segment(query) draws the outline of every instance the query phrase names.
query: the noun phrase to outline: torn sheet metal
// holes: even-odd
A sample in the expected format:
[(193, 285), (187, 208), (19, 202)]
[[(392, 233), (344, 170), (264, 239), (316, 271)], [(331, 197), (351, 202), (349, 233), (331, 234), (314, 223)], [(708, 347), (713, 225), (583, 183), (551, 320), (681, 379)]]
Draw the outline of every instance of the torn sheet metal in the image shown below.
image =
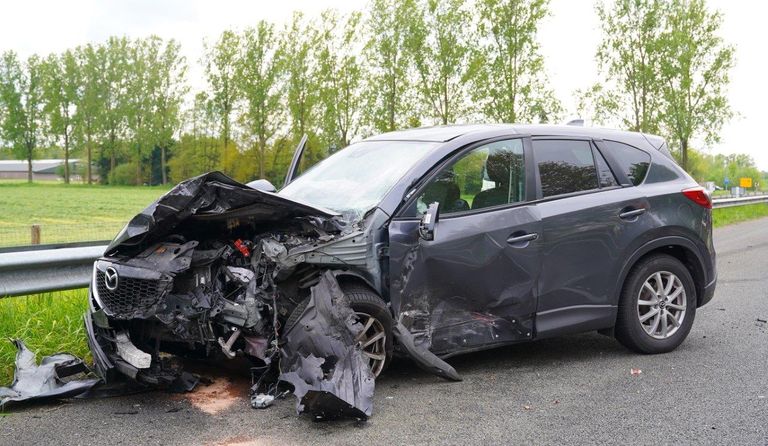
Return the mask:
[(180, 183), (133, 218), (110, 244), (104, 254), (112, 255), (118, 252), (120, 248), (136, 248), (140, 249), (173, 233), (179, 224), (193, 216), (202, 219), (207, 217), (222, 218), (236, 218), (243, 217), (254, 218), (262, 222), (275, 222), (300, 217), (315, 218), (324, 225), (334, 226), (326, 221), (337, 215), (331, 211), (286, 198), (279, 195), (251, 188), (232, 179), (220, 172), (210, 172)]
[(428, 350), (424, 344), (416, 344), (413, 335), (400, 322), (396, 322), (393, 328), (393, 334), (402, 348), (416, 363), (419, 367), (428, 372), (452, 381), (462, 381), (461, 377), (454, 368)]
[(393, 220), (389, 227), (389, 244), (390, 300), (395, 319), (414, 335), (414, 345), (421, 345), (441, 358), (473, 351), (532, 339), (535, 329), (534, 323), (537, 299), (537, 275), (540, 268), (540, 255), (535, 240), (528, 249), (522, 250), (513, 247), (508, 243), (510, 219), (515, 218), (522, 224), (530, 224), (530, 232), (538, 232), (537, 217), (532, 210), (522, 209), (516, 215), (506, 211), (484, 217), (482, 226), (449, 220), (441, 221), (440, 236), (436, 241), (427, 242), (418, 237), (418, 222)]
[(332, 273), (327, 272), (322, 275), (319, 283), (312, 288), (308, 304), (296, 323), (286, 328), (283, 335), (284, 345), (282, 351), (280, 380), (294, 385), (294, 393), (297, 398), (297, 413), (310, 413), (317, 421), (345, 417), (365, 419), (372, 414), (374, 386), (374, 377), (355, 338), (363, 328), (356, 320), (355, 315)]
[(22, 341), (17, 339), (12, 341), (18, 350), (16, 357), (16, 367), (13, 384), (9, 387), (0, 387), (0, 410), (5, 409), (7, 404), (48, 399), (73, 397), (85, 393), (101, 381), (97, 378), (72, 379), (77, 376), (84, 377), (90, 372), (81, 359), (67, 353), (59, 353), (43, 358), (38, 366), (35, 353), (29, 350)]

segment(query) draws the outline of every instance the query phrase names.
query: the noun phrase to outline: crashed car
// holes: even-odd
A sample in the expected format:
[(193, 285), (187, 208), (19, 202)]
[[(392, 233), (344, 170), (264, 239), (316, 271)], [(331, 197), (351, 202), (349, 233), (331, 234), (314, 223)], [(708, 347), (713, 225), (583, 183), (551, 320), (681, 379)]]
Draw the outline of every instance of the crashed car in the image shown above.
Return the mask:
[(668, 352), (680, 344), (690, 331), (696, 309), (712, 299), (716, 276), (710, 198), (672, 159), (662, 138), (644, 134), (564, 126), (468, 125), (425, 128), (383, 134), (353, 144), (298, 175), (304, 144), (299, 145), (279, 193), (266, 179), (243, 185), (216, 171), (182, 182), (130, 221), (94, 265), (86, 325), (96, 369), (106, 380), (121, 376), (152, 385), (171, 384), (183, 375), (176, 357), (249, 358), (265, 377), (273, 366), (280, 381), (290, 383), (300, 400), (298, 408), (322, 416), (370, 416), (373, 382), (397, 351), (411, 357), (424, 368), (449, 379), (461, 379), (442, 358), (519, 342), (594, 330), (613, 335), (626, 346), (641, 353)]

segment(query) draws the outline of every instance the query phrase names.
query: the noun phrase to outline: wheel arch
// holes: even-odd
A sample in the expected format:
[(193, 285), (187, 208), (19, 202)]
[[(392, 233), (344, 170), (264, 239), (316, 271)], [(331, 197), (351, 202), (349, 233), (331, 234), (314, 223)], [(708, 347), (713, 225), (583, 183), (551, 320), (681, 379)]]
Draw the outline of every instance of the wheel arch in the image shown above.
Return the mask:
[(697, 306), (701, 305), (704, 290), (707, 280), (703, 259), (702, 259), (694, 242), (684, 237), (676, 236), (668, 236), (651, 241), (638, 248), (625, 264), (620, 273), (615, 292), (614, 304), (618, 304), (618, 300), (630, 272), (639, 262), (648, 257), (655, 254), (667, 254), (679, 260), (686, 268), (690, 273), (693, 279), (697, 301)]

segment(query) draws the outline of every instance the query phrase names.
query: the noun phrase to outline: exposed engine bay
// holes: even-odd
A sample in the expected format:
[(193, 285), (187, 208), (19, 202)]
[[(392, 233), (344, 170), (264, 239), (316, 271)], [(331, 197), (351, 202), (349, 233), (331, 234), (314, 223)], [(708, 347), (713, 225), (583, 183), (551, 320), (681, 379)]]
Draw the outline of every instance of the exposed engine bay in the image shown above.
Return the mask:
[[(317, 420), (347, 416), (364, 419), (371, 415), (374, 379), (390, 352), (392, 340), (381, 338), (396, 336), (422, 367), (447, 378), (459, 379), (452, 368), (427, 351), (414, 349), (412, 336), (401, 326), (394, 326), (389, 333), (376, 334), (371, 342), (360, 342), (373, 325), (360, 323), (339, 283), (350, 280), (374, 293), (371, 284), (379, 274), (375, 245), (366, 234), (365, 219), (349, 222), (332, 213), (244, 186), (219, 173), (211, 173), (181, 183), (132, 220), (94, 265), (91, 293), (91, 309), (85, 320), (96, 371), (107, 381), (123, 375), (145, 385), (192, 389), (196, 378), (183, 370), (181, 358), (231, 359), (238, 356), (250, 359), (255, 383), (252, 389), (252, 407), (265, 408), (288, 387), (298, 398), (297, 411), (311, 413)], [(394, 325), (387, 312), (388, 326)]]

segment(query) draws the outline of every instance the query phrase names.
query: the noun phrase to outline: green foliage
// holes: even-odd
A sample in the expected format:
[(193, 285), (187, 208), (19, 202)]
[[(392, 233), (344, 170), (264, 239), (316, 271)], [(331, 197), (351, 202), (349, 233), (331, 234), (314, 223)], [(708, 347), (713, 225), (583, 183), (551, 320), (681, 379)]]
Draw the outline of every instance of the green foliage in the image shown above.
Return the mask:
[(661, 53), (660, 75), (663, 101), (660, 117), (681, 155), (682, 166), (686, 169), (689, 142), (692, 137), (699, 137), (709, 142), (718, 142), (720, 129), (733, 115), (725, 92), (729, 83), (729, 73), (734, 64), (734, 48), (726, 44), (718, 34), (722, 23), (722, 15), (718, 12), (710, 12), (703, 0), (672, 0), (666, 16), (667, 26), (660, 39)]
[(713, 209), (713, 223), (714, 227), (719, 227), (740, 222), (759, 218), (768, 217), (768, 204), (764, 203), (757, 204), (731, 207)]
[(472, 99), (482, 115), (495, 122), (550, 122), (556, 120), (562, 112), (562, 107), (547, 84), (547, 79), (544, 74), (544, 60), (540, 53), (536, 37), (539, 23), (549, 12), (549, 0), (504, 1), (500, 0), (478, 0), (480, 44), (475, 46), (470, 76), (472, 84)]
[(281, 109), (281, 94), (280, 87), (281, 75), (280, 56), (276, 42), (274, 25), (262, 20), (257, 24), (256, 28), (247, 29), (242, 37), (243, 47), (242, 57), (238, 62), (238, 80), (246, 102), (246, 111), (242, 118), (243, 125), (256, 140), (258, 153), (259, 176), (263, 178), (265, 173), (267, 150), (267, 145), (277, 130), (282, 116)]
[(688, 169), (689, 173), (699, 182), (704, 182), (711, 181), (721, 187), (725, 187), (724, 179), (728, 178), (730, 182), (730, 187), (738, 186), (739, 178), (752, 178), (754, 185), (768, 186), (768, 184), (764, 184), (763, 176), (756, 166), (754, 160), (750, 155), (744, 154), (732, 154), (728, 155), (722, 154), (708, 154), (691, 149), (689, 150)]
[(129, 185), (135, 186), (136, 185), (141, 185), (145, 183), (145, 177), (137, 178), (136, 173), (138, 169), (136, 162), (126, 162), (128, 163), (119, 164), (109, 172), (109, 184), (126, 186)]
[(80, 92), (80, 68), (74, 53), (68, 49), (61, 56), (52, 54), (41, 64), (44, 102), (44, 111), (47, 116), (48, 129), (55, 142), (62, 144), (65, 162), (63, 176), (65, 183), (69, 183), (69, 159), (73, 134), (76, 123), (76, 106)]
[(357, 134), (362, 124), (363, 92), (366, 70), (362, 64), (358, 54), (360, 43), (362, 13), (355, 12), (341, 19), (334, 10), (322, 12), (317, 61), (318, 65), (319, 99), (322, 109), (320, 117), (320, 132), (325, 146), (339, 149), (347, 146), (351, 138)]
[(408, 99), (410, 93), (409, 73), (411, 62), (405, 49), (409, 30), (409, 22), (416, 14), (416, 4), (414, 0), (373, 0), (370, 4), (366, 21), (368, 39), (365, 48), (365, 56), (370, 72), (366, 94), (367, 100), (366, 112), (367, 119), (375, 130), (381, 132), (392, 131), (413, 123), (408, 121), (411, 110)]
[(472, 39), (472, 17), (462, 0), (428, 0), (418, 5), (417, 12), (410, 20), (409, 37), (406, 42), (406, 48), (413, 62), (418, 80), (416, 85), (427, 115), (436, 119), (439, 124), (446, 124), (455, 122), (457, 118), (465, 116), (466, 98), (466, 87), (469, 70), (470, 43)]
[(36, 352), (38, 362), (45, 356), (61, 352), (66, 352), (90, 360), (90, 354), (86, 340), (86, 335), (83, 323), (83, 316), (87, 308), (87, 293), (84, 289), (20, 297), (0, 299), (0, 325), (3, 329), (3, 338), (0, 342), (0, 386), (11, 384), (14, 371), (16, 349), (9, 339), (21, 339), (31, 350)]
[(0, 139), (7, 142), (16, 156), (30, 161), (30, 169), (28, 173), (28, 182), (32, 181), (31, 163), (41, 137), (43, 118), (43, 88), (41, 63), (39, 57), (33, 55), (27, 59), (25, 63), (21, 63), (15, 53), (11, 51), (4, 52), (0, 61), (0, 106), (2, 121), (1, 126), (2, 132)]
[(621, 126), (630, 130), (652, 133), (659, 133), (658, 120), (660, 98), (659, 69), (661, 46), (659, 41), (664, 25), (664, 3), (660, 0), (619, 0), (610, 6), (602, 2), (598, 3), (596, 8), (603, 34), (603, 40), (599, 45), (596, 57), (599, 69), (613, 82), (612, 88), (608, 89), (597, 83), (585, 93), (581, 101), (593, 101), (596, 121), (618, 120)]
[(205, 70), (211, 90), (210, 100), (219, 120), (220, 130), (223, 141), (223, 147), (227, 146), (231, 138), (232, 130), (232, 116), (235, 106), (240, 94), (237, 82), (237, 64), (240, 57), (240, 37), (232, 31), (223, 31), (218, 41), (211, 45), (205, 44)]
[(666, 135), (673, 149), (677, 149), (682, 166), (687, 169), (690, 139), (697, 138), (716, 143), (722, 125), (733, 116), (726, 95), (730, 71), (734, 63), (734, 49), (725, 43), (719, 35), (722, 19), (721, 13), (709, 11), (704, 0), (618, 0), (613, 4), (599, 3), (597, 9), (603, 32), (603, 39), (596, 56), (601, 71), (611, 82), (607, 85), (597, 85), (579, 93), (579, 109), (595, 122), (603, 124), (616, 123), (631, 130)]

